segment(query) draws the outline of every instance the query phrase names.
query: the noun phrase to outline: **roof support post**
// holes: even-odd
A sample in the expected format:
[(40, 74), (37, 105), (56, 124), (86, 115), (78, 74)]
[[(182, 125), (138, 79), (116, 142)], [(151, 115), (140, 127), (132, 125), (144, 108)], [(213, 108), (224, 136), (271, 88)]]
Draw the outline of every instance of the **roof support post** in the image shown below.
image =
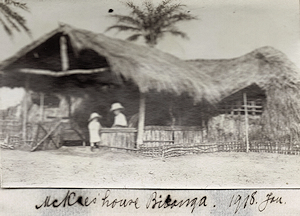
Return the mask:
[(68, 49), (67, 51), (67, 41), (65, 36), (61, 36), (60, 39), (60, 49), (61, 63), (61, 67), (62, 71), (67, 71), (69, 68)]
[(146, 108), (145, 101), (146, 103), (145, 93), (140, 93), (139, 110), (138, 128), (137, 135), (137, 148), (139, 148), (139, 146), (143, 144), (144, 127), (145, 121), (145, 112)]
[[(69, 64), (68, 51), (66, 35), (65, 37), (64, 35), (60, 37), (60, 47), (61, 65), (62, 71), (67, 71), (69, 68)], [(68, 108), (68, 117), (71, 117), (71, 100), (70, 96), (67, 96)]]
[(26, 76), (25, 81), (25, 91), (23, 103), (23, 114), (22, 131), (22, 138), (24, 142), (27, 140), (27, 126), (28, 110), (28, 97), (29, 91), (28, 93), (29, 85), (29, 78), (30, 77)]
[(246, 152), (249, 152), (249, 141), (248, 132), (249, 128), (248, 117), (247, 99), (247, 94), (245, 93), (243, 93), (244, 108), (245, 120), (245, 127), (246, 143)]
[(43, 119), (44, 111), (44, 93), (40, 93), (39, 96), (40, 94), (40, 121), (42, 124), (44, 117)]

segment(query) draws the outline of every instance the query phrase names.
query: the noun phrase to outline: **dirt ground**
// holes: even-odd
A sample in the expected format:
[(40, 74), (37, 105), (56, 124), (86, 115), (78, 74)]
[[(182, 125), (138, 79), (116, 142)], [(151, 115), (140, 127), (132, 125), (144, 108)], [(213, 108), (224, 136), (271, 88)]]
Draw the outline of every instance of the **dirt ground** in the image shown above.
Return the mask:
[(92, 153), (88, 147), (63, 147), (57, 150), (31, 152), (16, 150), (1, 150), (2, 179), (2, 187), (47, 187), (92, 188), (96, 187), (105, 188), (201, 188), (266, 188), (289, 188), (300, 187), (300, 155), (287, 155), (267, 153), (243, 153), (231, 152), (207, 153), (169, 158), (151, 158), (132, 153), (100, 149)]

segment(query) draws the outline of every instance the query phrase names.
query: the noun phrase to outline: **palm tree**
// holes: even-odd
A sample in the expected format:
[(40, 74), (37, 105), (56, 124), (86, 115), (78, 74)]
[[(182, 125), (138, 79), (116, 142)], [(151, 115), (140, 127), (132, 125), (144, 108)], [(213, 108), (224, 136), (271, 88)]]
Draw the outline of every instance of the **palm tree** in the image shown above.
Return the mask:
[(17, 1), (11, 0), (2, 0), (2, 2), (0, 2), (0, 23), (8, 35), (11, 36), (13, 35), (13, 31), (15, 30), (18, 32), (24, 31), (29, 35), (31, 35), (30, 29), (27, 27), (25, 18), (21, 15), (16, 12), (13, 7), (23, 9), (21, 10), (29, 11), (27, 6), (26, 3), (21, 3)]
[(126, 39), (130, 41), (135, 41), (142, 36), (145, 40), (145, 43), (151, 47), (153, 47), (157, 44), (158, 40), (162, 39), (165, 34), (169, 33), (176, 36), (180, 36), (183, 38), (187, 38), (187, 35), (181, 31), (174, 25), (179, 22), (192, 20), (197, 18), (192, 15), (187, 11), (184, 10), (185, 5), (179, 3), (175, 4), (172, 3), (172, 0), (166, 0), (162, 1), (159, 5), (155, 6), (151, 1), (146, 0), (143, 4), (143, 9), (131, 2), (126, 2), (125, 4), (131, 11), (130, 15), (110, 15), (117, 20), (117, 24), (111, 26), (106, 29), (106, 31), (113, 29), (116, 29), (120, 31), (131, 31), (135, 33)]
[[(116, 29), (120, 31), (131, 31), (134, 33), (126, 39), (130, 41), (135, 41), (142, 37), (144, 38), (145, 42), (148, 46), (153, 47), (158, 44), (156, 43), (165, 36), (164, 35), (169, 33), (176, 36), (180, 36), (183, 38), (187, 38), (186, 34), (178, 29), (175, 25), (179, 22), (183, 21), (187, 21), (196, 19), (196, 17), (188, 13), (190, 12), (184, 10), (185, 5), (178, 3), (176, 4), (172, 3), (172, 0), (163, 0), (160, 4), (155, 6), (151, 1), (147, 0), (143, 2), (143, 8), (141, 8), (130, 1), (125, 3), (125, 4), (131, 11), (129, 15), (120, 15), (116, 14), (110, 16), (117, 20), (117, 24), (111, 26), (106, 29), (106, 31), (113, 29)], [(171, 125), (175, 125), (175, 118), (173, 109), (174, 105), (173, 100), (171, 101), (169, 112), (172, 121)], [(144, 113), (145, 111), (141, 105), (140, 109), (140, 113)], [(138, 143), (143, 142), (138, 139)]]

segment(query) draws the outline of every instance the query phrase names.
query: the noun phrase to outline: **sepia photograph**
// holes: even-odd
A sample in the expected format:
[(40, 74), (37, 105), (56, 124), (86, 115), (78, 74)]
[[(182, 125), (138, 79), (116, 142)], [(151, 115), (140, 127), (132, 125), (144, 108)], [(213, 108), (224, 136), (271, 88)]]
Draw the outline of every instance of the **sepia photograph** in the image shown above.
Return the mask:
[(2, 0), (0, 4), (0, 35), (1, 39), (0, 62), (0, 118), (1, 188), (96, 188), (167, 189), (300, 188), (300, 83), (299, 2), (295, 0), (254, 0), (248, 1), (226, 0), (86, 0)]

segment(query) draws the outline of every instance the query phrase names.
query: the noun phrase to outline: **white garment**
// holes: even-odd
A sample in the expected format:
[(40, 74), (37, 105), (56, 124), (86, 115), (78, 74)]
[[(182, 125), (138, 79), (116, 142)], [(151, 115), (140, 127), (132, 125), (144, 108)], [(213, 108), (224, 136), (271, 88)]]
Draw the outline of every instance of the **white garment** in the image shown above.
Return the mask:
[(91, 121), (88, 125), (89, 132), (90, 138), (90, 143), (100, 142), (101, 141), (100, 134), (99, 134), (101, 126), (99, 122), (95, 121)]
[(113, 126), (120, 126), (127, 127), (128, 125), (127, 126), (127, 121), (125, 115), (122, 113), (120, 113), (114, 117), (114, 122)]

